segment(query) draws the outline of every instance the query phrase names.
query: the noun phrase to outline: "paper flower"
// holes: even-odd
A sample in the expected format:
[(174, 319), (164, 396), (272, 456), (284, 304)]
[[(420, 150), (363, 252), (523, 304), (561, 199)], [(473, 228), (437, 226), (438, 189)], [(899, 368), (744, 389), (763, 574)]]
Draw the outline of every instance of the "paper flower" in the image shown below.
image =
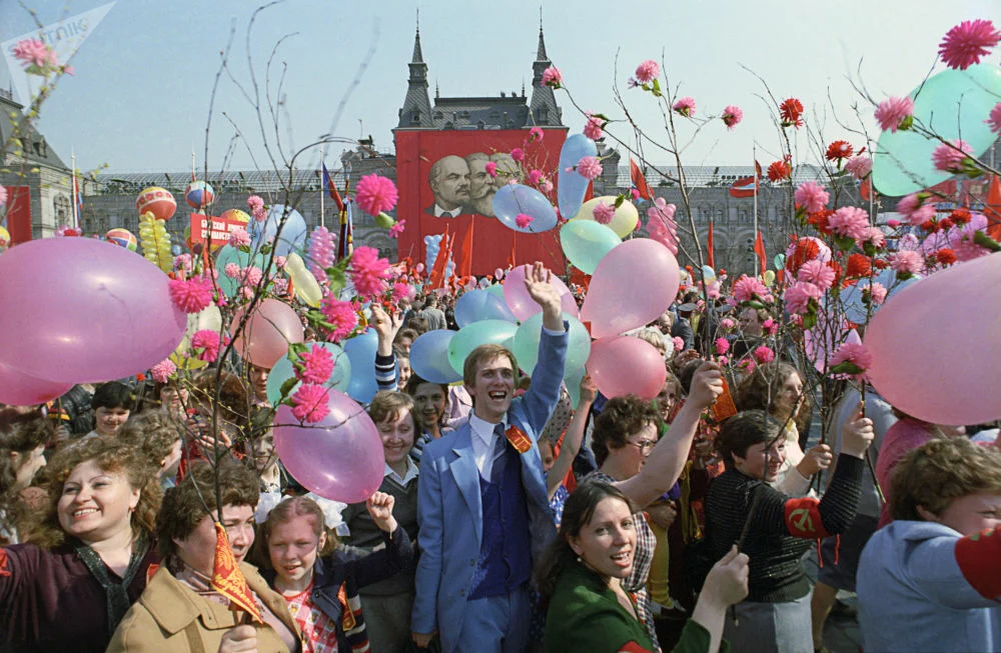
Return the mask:
[(198, 313), (208, 307), (212, 300), (212, 284), (209, 280), (202, 278), (193, 278), (188, 280), (175, 279), (169, 280), (169, 293), (174, 304), (185, 313), (191, 314)]
[(532, 127), (529, 131), (529, 142), (535, 141), (539, 141), (543, 140), (544, 136), (544, 132), (541, 128), (536, 126), (537, 127)]
[(913, 193), (906, 196), (899, 201), (896, 206), (896, 210), (904, 216), (912, 225), (919, 226), (934, 217), (935, 213), (934, 205), (925, 202), (925, 198), (919, 194)]
[(336, 244), (334, 235), (327, 229), (321, 226), (314, 229), (309, 239), (309, 257), (310, 261), (309, 268), (319, 283), (327, 282), (327, 276), (325, 269), (334, 265)]
[(16, 59), (21, 62), (24, 67), (35, 66), (39, 68), (44, 68), (48, 66), (56, 66), (58, 62), (56, 55), (52, 48), (39, 39), (26, 39), (20, 41), (12, 48), (11, 52)]
[(231, 247), (238, 248), (242, 246), (249, 246), (251, 243), (251, 238), (246, 229), (239, 227), (230, 232), (229, 244)]
[(809, 311), (809, 303), (811, 299), (818, 300), (823, 296), (823, 291), (811, 283), (798, 281), (786, 289), (784, 296), (786, 307), (790, 314), (803, 315)]
[(788, 98), (781, 103), (779, 109), (783, 127), (788, 126), (793, 126), (797, 129), (803, 125), (802, 115), (804, 110), (802, 103), (797, 98)]
[(912, 117), (914, 106), (912, 99), (908, 97), (901, 98), (897, 97), (891, 97), (879, 104), (875, 112), (875, 117), (880, 124), (882, 131), (896, 132), (897, 129), (906, 128), (907, 125), (901, 126), (904, 121)]
[(755, 277), (750, 277), (746, 275), (741, 275), (734, 284), (732, 290), (734, 299), (739, 302), (753, 301), (756, 295), (759, 300), (769, 294), (767, 287), (761, 280)]
[(764, 345), (762, 345), (754, 349), (753, 354), (754, 359), (757, 363), (764, 364), (772, 362), (775, 357), (773, 350)]
[(383, 212), (392, 210), (396, 205), (398, 198), (398, 192), (394, 183), (386, 177), (374, 173), (363, 176), (356, 186), (355, 195), (355, 202), (364, 212), (373, 217)]
[(825, 263), (815, 259), (804, 263), (797, 272), (797, 280), (813, 284), (822, 290), (826, 290), (831, 287), (835, 279), (835, 271)]
[(961, 172), (963, 168), (963, 162), (967, 157), (972, 155), (972, 149), (968, 143), (960, 139), (955, 139), (951, 141), (951, 146), (944, 143), (939, 144), (934, 150), (932, 154), (932, 160), (936, 169), (944, 172), (955, 173)]
[(939, 53), (942, 59), (950, 68), (964, 70), (973, 65), (979, 63), (980, 59), (990, 53), (990, 49), (997, 45), (1001, 37), (1001, 33), (996, 29), (990, 20), (979, 19), (965, 21), (950, 29), (939, 46)]
[(531, 223), (533, 221), (533, 217), (523, 213), (519, 213), (516, 217), (515, 222), (518, 227), (524, 229), (528, 227)]
[(541, 80), (541, 86), (548, 86), (557, 89), (561, 88), (562, 82), (563, 80), (561, 72), (554, 66), (549, 66), (543, 73)]
[(485, 164), (485, 172), (493, 178), (497, 178), (497, 163), (490, 161)]
[(577, 162), (576, 169), (579, 174), (589, 180), (593, 180), (602, 174), (603, 168), (596, 156), (584, 156)]
[(829, 194), (826, 190), (823, 185), (813, 181), (807, 181), (797, 187), (794, 196), (795, 203), (803, 207), (809, 213), (813, 213), (822, 210), (826, 205), (829, 200)]
[(531, 169), (526, 177), (526, 181), (528, 185), (538, 185), (541, 180), (542, 180), (543, 174), (540, 170), (536, 169)]
[(923, 268), (923, 258), (918, 252), (909, 250), (903, 250), (897, 252), (891, 256), (889, 260), (891, 268), (899, 273), (908, 273), (913, 274), (920, 273)]
[(727, 105), (724, 109), (721, 119), (728, 128), (732, 130), (735, 126), (741, 122), (743, 115), (742, 109), (735, 105)]
[(717, 355), (721, 356), (725, 354), (729, 351), (730, 347), (730, 342), (725, 338), (721, 337), (716, 339), (714, 344), (716, 353)]
[(842, 140), (836, 140), (829, 145), (825, 154), (825, 158), (830, 161), (841, 161), (852, 156), (854, 150), (849, 142)]
[(323, 384), (329, 380), (334, 370), (334, 360), (330, 351), (315, 343), (311, 349), (300, 354), (299, 358), (303, 369), (295, 368), (296, 377), (305, 383)]
[(593, 210), (593, 216), (595, 221), (604, 225), (608, 225), (614, 217), (615, 213), (615, 209), (614, 205), (605, 203), (604, 201), (599, 201)]
[(302, 384), (290, 398), (293, 404), (292, 415), (301, 422), (312, 423), (317, 423), (329, 414), (329, 395), (326, 389), (320, 385), (310, 384)]
[(833, 354), (830, 361), (832, 372), (838, 373), (858, 379), (864, 378), (865, 373), (872, 365), (872, 356), (863, 344), (851, 342), (845, 342)]
[(514, 161), (519, 162), (523, 161), (525, 156), (523, 148), (518, 147), (511, 149), (510, 156)]
[(791, 167), (788, 162), (783, 160), (784, 161), (776, 161), (770, 164), (767, 170), (767, 174), (769, 181), (775, 183), (791, 177)]
[(405, 219), (401, 219), (389, 229), (389, 236), (393, 238), (398, 238), (404, 232), (406, 220)]
[(352, 304), (346, 301), (341, 301), (329, 294), (321, 303), (321, 311), (326, 321), (332, 327), (327, 330), (330, 341), (335, 342), (341, 340), (351, 333), (358, 325), (358, 316)]
[(857, 180), (861, 180), (868, 176), (872, 169), (872, 159), (867, 156), (854, 156), (845, 163), (844, 169)]
[(169, 359), (165, 359), (150, 368), (150, 374), (154, 381), (158, 383), (166, 383), (171, 375), (177, 372), (177, 366)]
[(828, 224), (832, 231), (837, 235), (857, 240), (864, 235), (869, 226), (868, 215), (865, 211), (856, 207), (847, 206), (837, 209), (834, 213), (828, 220)]
[(650, 83), (660, 75), (660, 69), (658, 63), (653, 60), (644, 60), (637, 68), (635, 72), (635, 79), (641, 84), (646, 84)]
[(871, 286), (867, 289), (869, 294), (870, 299), (873, 305), (878, 306), (884, 303), (887, 295), (887, 288), (878, 282), (873, 282)]
[(942, 248), (937, 251), (935, 255), (936, 260), (940, 265), (945, 266), (951, 265), (957, 262), (958, 258), (953, 250), (948, 248)]
[(685, 347), (685, 341), (680, 337), (676, 336), (672, 338), (673, 346), (675, 351), (683, 351)]
[(685, 96), (676, 101), (671, 108), (680, 115), (686, 117), (690, 118), (694, 116), (696, 108), (696, 102), (691, 96)]
[(588, 112), (586, 121), (583, 130), (583, 134), (588, 138), (592, 140), (597, 140), (603, 137), (603, 133), (604, 121)]
[(198, 359), (210, 363), (216, 361), (218, 357), (221, 344), (219, 333), (212, 330), (203, 329), (196, 332), (191, 339), (191, 349), (198, 352)]
[(362, 246), (355, 249), (352, 255), (348, 273), (355, 288), (359, 295), (366, 296), (374, 296), (382, 294), (386, 289), (386, 281), (391, 275), (388, 259), (379, 258), (378, 250), (371, 247)]
[(2, 185), (0, 185), (0, 206), (6, 205), (8, 198), (8, 192), (6, 188)]

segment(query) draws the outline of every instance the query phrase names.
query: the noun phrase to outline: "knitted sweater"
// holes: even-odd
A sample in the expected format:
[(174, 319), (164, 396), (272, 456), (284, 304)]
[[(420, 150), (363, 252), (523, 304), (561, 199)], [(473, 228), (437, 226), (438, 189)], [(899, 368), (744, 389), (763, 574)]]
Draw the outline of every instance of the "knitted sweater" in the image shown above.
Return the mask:
[(801, 557), (813, 543), (813, 539), (842, 532), (854, 519), (861, 492), (861, 485), (864, 463), (861, 459), (841, 453), (829, 488), (820, 501), (809, 497), (792, 499), (758, 480), (732, 469), (713, 480), (709, 488), (705, 505), (706, 535), (715, 560), (721, 558), (740, 537), (749, 514), (755, 493), (763, 493), (741, 550), (750, 557), (749, 594), (746, 600), (754, 602), (784, 602), (798, 599), (808, 594), (810, 586), (801, 563)]

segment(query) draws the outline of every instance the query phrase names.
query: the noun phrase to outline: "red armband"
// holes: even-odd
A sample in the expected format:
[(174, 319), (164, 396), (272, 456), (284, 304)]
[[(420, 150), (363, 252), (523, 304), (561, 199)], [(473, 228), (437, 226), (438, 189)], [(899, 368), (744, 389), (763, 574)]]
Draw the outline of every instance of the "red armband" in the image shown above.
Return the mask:
[(643, 647), (632, 640), (621, 647), (618, 651), (618, 653), (653, 653), (648, 649)]
[(812, 497), (803, 497), (788, 499), (784, 505), (784, 513), (786, 526), (789, 533), (794, 537), (806, 539), (815, 539), (828, 537), (830, 534), (824, 529), (819, 510), (819, 500)]
[(8, 560), (8, 556), (7, 552), (5, 548), (0, 548), (0, 577), (8, 577), (12, 574), (7, 568)]
[(998, 561), (1001, 556), (1001, 534), (997, 533), (996, 529), (989, 529), (960, 539), (956, 542), (954, 553), (958, 565), (966, 581), (980, 594), (986, 598), (994, 600), (1001, 596), (1001, 574), (998, 567)]

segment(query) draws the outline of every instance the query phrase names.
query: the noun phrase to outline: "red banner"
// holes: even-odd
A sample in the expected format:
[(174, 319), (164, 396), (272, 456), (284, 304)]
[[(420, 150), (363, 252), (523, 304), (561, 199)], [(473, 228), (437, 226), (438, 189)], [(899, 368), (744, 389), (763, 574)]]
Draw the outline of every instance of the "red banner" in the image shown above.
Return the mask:
[[(248, 223), (238, 219), (232, 219), (216, 216), (210, 216), (211, 222), (211, 235), (212, 243), (211, 247), (213, 251), (229, 243), (230, 233), (239, 228), (247, 229)], [(209, 236), (209, 219), (203, 214), (191, 213), (190, 218), (190, 240), (191, 244), (207, 242)]]
[(11, 238), (11, 246), (32, 240), (31, 200), (30, 195), (30, 190), (28, 186), (7, 186), (8, 198), (6, 208), (6, 226)]

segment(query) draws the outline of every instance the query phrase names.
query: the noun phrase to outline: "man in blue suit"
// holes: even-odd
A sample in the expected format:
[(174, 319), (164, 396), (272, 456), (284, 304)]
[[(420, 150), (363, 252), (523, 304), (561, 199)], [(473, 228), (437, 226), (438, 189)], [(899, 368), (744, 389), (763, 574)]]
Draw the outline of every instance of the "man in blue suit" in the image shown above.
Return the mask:
[(560, 298), (541, 263), (527, 271), (525, 283), (531, 298), (543, 307), (543, 331), (530, 389), (522, 398), (514, 399), (517, 368), (511, 351), (496, 345), (484, 345), (473, 351), (465, 361), (463, 381), (475, 404), (468, 423), (426, 446), (422, 458), (418, 500), (420, 558), (416, 578), (416, 596), (412, 619), (413, 639), (420, 646), (426, 646), (436, 631), (440, 634), (444, 652), (521, 653), (527, 644), (531, 608), (529, 586), (534, 558), (555, 534), (537, 440), (559, 399), (568, 338), (561, 314)]

